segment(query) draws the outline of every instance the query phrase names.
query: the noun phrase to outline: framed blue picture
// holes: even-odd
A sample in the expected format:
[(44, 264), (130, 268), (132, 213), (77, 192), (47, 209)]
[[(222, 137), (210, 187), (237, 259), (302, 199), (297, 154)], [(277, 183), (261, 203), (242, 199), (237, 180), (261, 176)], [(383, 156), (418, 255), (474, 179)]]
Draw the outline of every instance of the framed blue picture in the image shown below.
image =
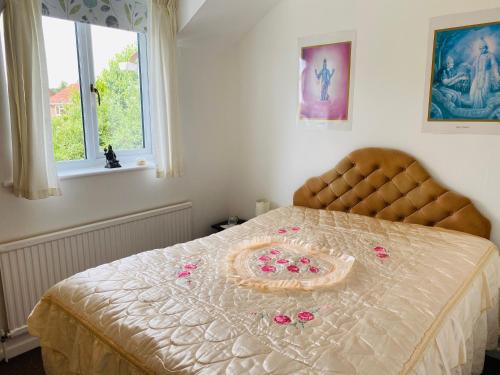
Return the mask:
[(431, 20), (429, 61), (428, 66), (424, 115), (424, 131), (457, 132), (500, 133), (500, 11), (495, 10), (442, 17)]

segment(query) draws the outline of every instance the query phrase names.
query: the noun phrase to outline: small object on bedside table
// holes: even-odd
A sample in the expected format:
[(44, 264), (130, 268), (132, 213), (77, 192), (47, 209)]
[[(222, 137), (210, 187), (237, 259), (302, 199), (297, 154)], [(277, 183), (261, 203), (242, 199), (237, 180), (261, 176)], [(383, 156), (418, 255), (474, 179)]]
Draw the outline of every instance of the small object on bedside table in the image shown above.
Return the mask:
[(238, 220), (233, 224), (232, 222), (231, 224), (227, 221), (223, 221), (219, 223), (215, 224), (214, 223), (211, 227), (218, 232), (222, 231), (236, 225), (239, 225), (247, 221), (242, 219), (241, 219), (235, 216), (235, 217), (231, 217), (234, 219), (235, 218)]
[(232, 226), (238, 224), (239, 218), (236, 216), (229, 216), (227, 222), (228, 226)]
[(113, 150), (111, 145), (108, 145), (108, 147), (104, 149), (104, 154), (106, 158), (106, 163), (105, 168), (120, 168), (121, 166), (119, 162), (120, 161), (116, 159), (116, 155)]
[(270, 202), (266, 199), (260, 199), (256, 200), (256, 205), (255, 216), (258, 216), (262, 214), (267, 213), (270, 209)]

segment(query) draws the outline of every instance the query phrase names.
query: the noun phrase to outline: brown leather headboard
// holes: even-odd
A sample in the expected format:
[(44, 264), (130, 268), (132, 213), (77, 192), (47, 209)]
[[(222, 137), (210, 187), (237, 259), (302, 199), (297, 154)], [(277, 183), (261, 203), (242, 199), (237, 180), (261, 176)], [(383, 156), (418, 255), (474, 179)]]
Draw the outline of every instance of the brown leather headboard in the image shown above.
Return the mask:
[(490, 221), (480, 213), (468, 198), (448, 190), (435, 181), (413, 157), (400, 151), (380, 148), (365, 148), (354, 151), (338, 163), (336, 167), (320, 176), (311, 178), (294, 193), (293, 205), (313, 208), (347, 212), (394, 221), (446, 228), (489, 238), (491, 227)]

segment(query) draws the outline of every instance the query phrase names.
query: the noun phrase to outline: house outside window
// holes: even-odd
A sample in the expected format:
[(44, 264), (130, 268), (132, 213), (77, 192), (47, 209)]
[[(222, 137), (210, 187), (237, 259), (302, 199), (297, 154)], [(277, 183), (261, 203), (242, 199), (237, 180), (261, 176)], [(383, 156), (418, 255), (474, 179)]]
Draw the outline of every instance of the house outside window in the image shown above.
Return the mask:
[(50, 98), (49, 96), (50, 106), (50, 111), (52, 117), (63, 115), (65, 106), (70, 105), (71, 101), (71, 95), (80, 91), (79, 83), (74, 83), (69, 85), (63, 81), (60, 87), (49, 90)]

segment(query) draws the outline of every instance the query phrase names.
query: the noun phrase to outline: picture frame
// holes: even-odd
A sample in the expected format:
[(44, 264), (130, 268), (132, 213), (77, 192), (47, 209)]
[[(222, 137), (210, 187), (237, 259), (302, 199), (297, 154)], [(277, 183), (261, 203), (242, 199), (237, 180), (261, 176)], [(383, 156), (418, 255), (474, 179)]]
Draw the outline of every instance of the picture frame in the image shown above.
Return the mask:
[(350, 130), (352, 126), (353, 91), (354, 87), (354, 67), (356, 44), (356, 31), (342, 31), (334, 33), (305, 37), (298, 40), (298, 103), (297, 120), (299, 124), (326, 127), (338, 130)]
[(455, 133), (500, 134), (500, 8), (488, 10), (431, 18), (429, 28), (422, 131), (433, 133)]

